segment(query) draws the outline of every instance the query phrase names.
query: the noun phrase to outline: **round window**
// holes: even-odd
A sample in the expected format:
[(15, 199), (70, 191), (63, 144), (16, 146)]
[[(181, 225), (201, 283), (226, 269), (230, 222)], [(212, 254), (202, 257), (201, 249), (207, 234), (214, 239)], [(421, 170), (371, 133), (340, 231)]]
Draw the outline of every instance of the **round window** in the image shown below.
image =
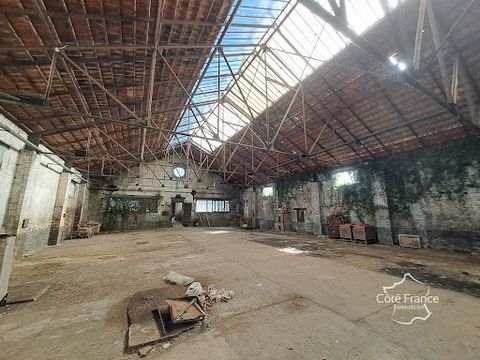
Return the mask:
[(185, 167), (181, 166), (175, 166), (173, 169), (173, 176), (177, 178), (181, 178), (185, 177), (186, 173), (186, 171)]

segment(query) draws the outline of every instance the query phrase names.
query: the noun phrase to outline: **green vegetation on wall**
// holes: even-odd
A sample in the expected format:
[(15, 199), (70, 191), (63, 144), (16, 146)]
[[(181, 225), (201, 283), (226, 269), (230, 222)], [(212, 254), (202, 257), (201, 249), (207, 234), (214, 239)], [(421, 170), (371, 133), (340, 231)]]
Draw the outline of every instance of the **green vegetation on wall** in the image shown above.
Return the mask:
[(287, 199), (288, 194), (292, 191), (299, 188), (303, 187), (306, 183), (317, 180), (317, 171), (307, 171), (309, 172), (298, 173), (294, 173), (289, 176), (278, 181), (275, 183), (278, 198), (278, 202), (279, 206), (283, 206)]
[(363, 223), (368, 223), (367, 217), (374, 217), (375, 215), (372, 192), (372, 175), (369, 168), (367, 166), (363, 166), (356, 169), (356, 178), (357, 182), (354, 184), (342, 186), (337, 190), (341, 190), (343, 194), (341, 211), (339, 215), (349, 216), (351, 212), (354, 212), (358, 218)]
[[(469, 189), (475, 187), (480, 187), (480, 141), (476, 138), (469, 138), (446, 144), (427, 147), (393, 155), (387, 158), (376, 159), (354, 167), (358, 182), (351, 185), (346, 185), (334, 190), (334, 192), (341, 192), (341, 203), (337, 211), (339, 215), (348, 215), (353, 211), (361, 221), (375, 215), (372, 190), (372, 181), (375, 174), (384, 179), (390, 211), (403, 216), (410, 216), (410, 205), (418, 202), (427, 197), (435, 199), (445, 198), (460, 203), (464, 202)], [(305, 183), (316, 180), (317, 176), (331, 182), (332, 171), (317, 171), (297, 173), (276, 182), (276, 188), (280, 207), (287, 201), (288, 195), (293, 190), (301, 188)], [(477, 167), (477, 171), (472, 172)]]
[(154, 196), (142, 196), (120, 195), (111, 195), (104, 198), (103, 205), (102, 228), (105, 230), (115, 230), (118, 225), (119, 221), (125, 223), (131, 221), (140, 221), (139, 216), (140, 216), (146, 213), (157, 213), (158, 211), (159, 200), (161, 199), (161, 195), (159, 193)]
[(371, 163), (369, 167), (372, 173), (379, 172), (384, 176), (390, 211), (409, 215), (409, 206), (426, 197), (436, 199), (445, 198), (451, 201), (462, 203), (470, 187), (480, 187), (480, 180), (477, 174), (470, 174), (471, 169), (480, 165), (480, 141), (476, 139), (466, 139), (445, 145), (439, 145), (415, 150), (395, 155), (389, 158), (377, 160)]

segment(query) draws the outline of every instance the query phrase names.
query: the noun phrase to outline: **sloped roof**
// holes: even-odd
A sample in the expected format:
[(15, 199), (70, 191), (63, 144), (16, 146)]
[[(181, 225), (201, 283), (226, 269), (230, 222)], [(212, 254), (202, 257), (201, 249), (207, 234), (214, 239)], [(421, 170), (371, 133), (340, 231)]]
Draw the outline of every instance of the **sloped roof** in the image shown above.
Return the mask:
[[(456, 58), (459, 65), (458, 103), (450, 108), (438, 104), (451, 101), (445, 90), (428, 19), (425, 23), (419, 69), (413, 69), (412, 60), (420, 0), (390, 1), (392, 8), (381, 20), (378, 3), (385, 14), (387, 0), (365, 0), (363, 8), (358, 1), (347, 0), (347, 15), (354, 29), (382, 54), (393, 55), (409, 66), (404, 72), (425, 91), (420, 91), (406, 82), (401, 71), (394, 72), (330, 26), (328, 32), (338, 50), (329, 50), (325, 41), (313, 40), (327, 27), (324, 20), (301, 8), (303, 1), (272, 0), (198, 1), (164, 0), (160, 12), (155, 2), (47, 0), (14, 0), (0, 6), (0, 111), (28, 132), (42, 134), (42, 139), (53, 151), (74, 159), (79, 168), (96, 172), (120, 172), (139, 163), (143, 152), (145, 162), (161, 156), (167, 151), (187, 150), (194, 166), (223, 174), (224, 180), (242, 185), (264, 183), (294, 172), (358, 161), (467, 136), (478, 136), (478, 129), (467, 102), (478, 108), (480, 35), (476, 25), (480, 17), (480, 3), (469, 0), (433, 2), (440, 29), (440, 40), (449, 34), (442, 50), (450, 83)], [(300, 17), (293, 22), (300, 32), (282, 31), (281, 24), (292, 20), (300, 8)], [(71, 154), (80, 149), (89, 149), (88, 162)], [(321, 48), (300, 49), (303, 40)], [(49, 81), (51, 63), (56, 56), (54, 77)], [(51, 85), (47, 103), (42, 98)], [(327, 9), (330, 1), (318, 0)]]

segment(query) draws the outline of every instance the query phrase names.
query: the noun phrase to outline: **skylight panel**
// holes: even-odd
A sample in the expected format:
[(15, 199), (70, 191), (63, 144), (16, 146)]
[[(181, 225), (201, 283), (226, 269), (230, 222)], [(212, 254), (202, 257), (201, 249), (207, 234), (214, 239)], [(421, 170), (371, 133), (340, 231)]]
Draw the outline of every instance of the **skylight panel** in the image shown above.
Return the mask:
[[(227, 140), (250, 122), (252, 116), (257, 117), (284, 95), (297, 87), (299, 82), (303, 80), (325, 62), (333, 58), (352, 41), (336, 31), (333, 27), (311, 12), (301, 4), (293, 0), (287, 3), (275, 2), (265, 2), (261, 0), (246, 0), (242, 3), (245, 9), (238, 13), (232, 25), (232, 30), (223, 43), (237, 44), (241, 49), (241, 42), (246, 41), (243, 37), (244, 26), (261, 29), (265, 24), (272, 24), (274, 18), (279, 25), (275, 28), (270, 28), (267, 33), (254, 31), (245, 37), (259, 42), (262, 37), (266, 39), (265, 43), (254, 48), (249, 56), (244, 55), (237, 58), (233, 71), (239, 73), (236, 79), (227, 76), (220, 81), (224, 97), (223, 104), (220, 104), (222, 116), (226, 119), (239, 118), (243, 120), (238, 123), (228, 120), (232, 123), (222, 129), (215, 129), (220, 141), (213, 140), (203, 141), (193, 139), (206, 150), (218, 148), (223, 140)], [(380, 0), (345, 0), (348, 24), (356, 33), (361, 34), (385, 16)], [(210, 94), (218, 85), (215, 80), (206, 82), (200, 88), (206, 91), (204, 98), (213, 99), (219, 94)], [(206, 117), (210, 128), (218, 126), (218, 111), (212, 108)], [(315, 0), (333, 15), (329, 0)], [(388, 0), (391, 10), (405, 0)], [(208, 73), (215, 74), (218, 70), (218, 64), (212, 63)], [(223, 64), (220, 71), (228, 73), (228, 68)], [(267, 7), (274, 7), (270, 13)], [(231, 104), (227, 109), (226, 104)], [(195, 133), (200, 133), (196, 128)]]
[[(217, 138), (222, 141), (227, 140), (250, 122), (248, 118), (228, 103), (221, 103), (221, 104), (212, 109), (206, 118), (206, 122), (211, 126), (208, 129), (205, 123), (195, 131), (194, 135), (193, 142), (202, 148), (208, 151), (214, 150), (220, 146), (221, 142), (213, 139)], [(214, 130), (213, 134), (210, 130)]]

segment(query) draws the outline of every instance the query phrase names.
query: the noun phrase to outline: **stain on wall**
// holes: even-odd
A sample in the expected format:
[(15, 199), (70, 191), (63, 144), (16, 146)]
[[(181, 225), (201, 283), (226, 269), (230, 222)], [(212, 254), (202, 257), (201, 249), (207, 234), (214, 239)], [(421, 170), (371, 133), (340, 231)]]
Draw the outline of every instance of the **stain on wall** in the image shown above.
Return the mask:
[[(155, 161), (131, 170), (113, 182), (121, 189), (115, 192), (110, 192), (102, 190), (90, 190), (87, 216), (88, 220), (94, 220), (100, 222), (104, 231), (128, 229), (150, 228), (171, 226), (171, 217), (173, 212), (172, 203), (176, 196), (180, 196), (184, 202), (192, 204), (192, 224), (198, 224), (208, 226), (228, 226), (238, 223), (238, 210), (240, 191), (237, 187), (225, 183), (221, 177), (210, 173), (205, 174), (199, 179), (196, 172), (186, 166), (186, 178), (175, 178), (173, 172), (174, 164), (184, 163), (184, 159), (180, 158), (171, 161)], [(117, 213), (108, 212), (106, 206), (107, 199), (111, 196), (121, 196), (157, 197), (158, 203), (155, 212), (142, 213), (126, 211), (121, 211)], [(230, 200), (230, 213), (209, 213), (205, 216), (196, 213), (195, 203), (197, 199), (217, 199)], [(194, 197), (191, 190), (196, 192)]]
[[(310, 173), (296, 174), (276, 182), (275, 201), (277, 206), (286, 206), (292, 217), (292, 230), (325, 235), (325, 222), (330, 215), (342, 215), (348, 217), (352, 223), (367, 223), (377, 227), (379, 242), (385, 244), (393, 244), (398, 242), (398, 234), (403, 233), (420, 235), (424, 247), (474, 251), (480, 251), (480, 141), (476, 138), (469, 138), (443, 145), (432, 146), (342, 168), (322, 170)], [(264, 204), (259, 193), (251, 188), (245, 190), (242, 198), (246, 205), (245, 216), (253, 217), (251, 209), (258, 208), (257, 218), (270, 218), (270, 208)], [(332, 173), (342, 170), (352, 170), (356, 172), (357, 183), (336, 188), (332, 184)], [(301, 226), (296, 223), (294, 208), (305, 208), (305, 224)]]

